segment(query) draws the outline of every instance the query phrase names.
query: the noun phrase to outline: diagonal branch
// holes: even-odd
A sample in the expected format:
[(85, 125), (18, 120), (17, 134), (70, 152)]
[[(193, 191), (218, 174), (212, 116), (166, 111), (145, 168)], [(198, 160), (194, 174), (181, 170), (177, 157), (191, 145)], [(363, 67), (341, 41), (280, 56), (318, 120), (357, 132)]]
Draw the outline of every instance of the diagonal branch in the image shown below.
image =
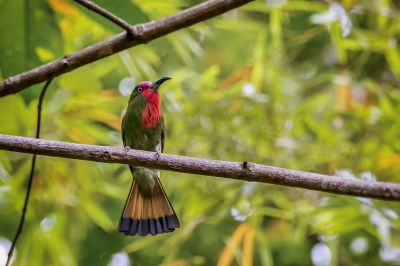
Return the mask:
[(400, 201), (400, 185), (381, 182), (368, 182), (356, 179), (347, 179), (331, 176), (268, 166), (246, 162), (230, 162), (164, 154), (157, 156), (157, 153), (145, 151), (133, 150), (126, 151), (122, 148), (103, 146), (86, 145), (13, 136), (0, 134), (0, 150), (4, 150), (58, 157), (101, 162), (108, 163), (117, 163), (134, 165), (151, 168), (187, 173), (221, 177), (241, 180), (275, 184), (292, 187), (296, 187), (340, 194), (374, 198), (385, 200), (393, 200)]
[(97, 13), (106, 18), (115, 24), (127, 31), (128, 34), (133, 34), (132, 28), (130, 24), (126, 22), (122, 19), (116, 16), (110, 12), (100, 7), (94, 3), (90, 1), (86, 0), (73, 0), (76, 2)]
[(146, 43), (167, 34), (190, 26), (202, 21), (209, 19), (250, 2), (254, 0), (210, 0), (203, 3), (162, 19), (134, 26), (132, 26), (133, 38), (129, 37), (126, 32), (117, 35), (107, 40), (82, 49), (72, 54), (51, 62), (28, 71), (8, 78), (0, 85), (0, 97), (18, 92), (30, 86), (60, 75), (82, 66), (140, 44)]

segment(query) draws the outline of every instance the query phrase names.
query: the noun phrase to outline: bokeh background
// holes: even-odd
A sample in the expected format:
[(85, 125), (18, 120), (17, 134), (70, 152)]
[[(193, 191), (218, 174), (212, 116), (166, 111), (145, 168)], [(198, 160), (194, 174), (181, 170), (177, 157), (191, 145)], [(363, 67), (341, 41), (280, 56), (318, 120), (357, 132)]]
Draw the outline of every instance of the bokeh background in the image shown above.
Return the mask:
[[(254, 2), (218, 17), (88, 65), (56, 78), (51, 85), (45, 100), (41, 136), (45, 139), (91, 144), (121, 146), (120, 122), (130, 91), (136, 82), (168, 75), (174, 78), (162, 87), (163, 109), (166, 122), (166, 153), (223, 160), (250, 161), (275, 166), (374, 181), (400, 182), (400, 2), (393, 0), (294, 1), (268, 0)], [(25, 228), (17, 247), (14, 265), (161, 265), (168, 266), (203, 265), (400, 265), (399, 203), (349, 197), (285, 187), (162, 171), (162, 181), (183, 226), (174, 233), (153, 237), (126, 237), (115, 231), (131, 182), (131, 176), (127, 166), (44, 157), (39, 156)], [(106, 20), (68, 0), (0, 0), (0, 79), (22, 72), (111, 37), (122, 30)], [(4, 262), (20, 216), (31, 159), (30, 155), (0, 151), (0, 264)], [(43, 83), (17, 94), (0, 98), (0, 133), (34, 137), (37, 99)], [(117, 0), (96, 0), (98, 4), (133, 24), (161, 18), (201, 2), (188, 0)]]

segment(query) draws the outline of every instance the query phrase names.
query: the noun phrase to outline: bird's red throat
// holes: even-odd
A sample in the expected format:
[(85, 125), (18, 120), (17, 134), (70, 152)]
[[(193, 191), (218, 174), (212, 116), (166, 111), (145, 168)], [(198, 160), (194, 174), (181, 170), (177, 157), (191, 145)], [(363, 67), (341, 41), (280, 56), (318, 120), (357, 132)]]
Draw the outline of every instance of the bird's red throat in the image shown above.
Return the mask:
[(147, 89), (142, 92), (142, 94), (145, 98), (147, 102), (143, 111), (141, 119), (142, 127), (148, 129), (150, 129), (156, 127), (160, 121), (161, 117), (160, 102), (160, 97), (159, 92), (148, 89)]

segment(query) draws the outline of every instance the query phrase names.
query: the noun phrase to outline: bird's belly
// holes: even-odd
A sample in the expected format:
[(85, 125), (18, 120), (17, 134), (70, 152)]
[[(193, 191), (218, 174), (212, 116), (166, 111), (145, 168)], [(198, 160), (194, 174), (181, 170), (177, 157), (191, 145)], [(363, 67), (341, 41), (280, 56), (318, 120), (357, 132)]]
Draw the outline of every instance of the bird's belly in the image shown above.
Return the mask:
[[(150, 151), (154, 151), (161, 152), (161, 145), (162, 125), (158, 124), (155, 128), (147, 129), (141, 127), (141, 120), (132, 116), (128, 116), (123, 118), (123, 131), (124, 145), (134, 149)], [(152, 193), (156, 179), (159, 178), (159, 170), (151, 169), (135, 166), (131, 166), (132, 175), (136, 182), (138, 182), (140, 191), (143, 196), (150, 196)]]
[[(125, 138), (125, 145), (130, 147), (130, 148), (149, 151), (161, 151), (160, 146), (161, 148), (161, 133), (158, 137), (154, 135), (154, 132), (145, 132), (147, 131), (140, 132), (139, 133), (137, 129), (132, 129), (136, 132), (131, 137), (129, 136)], [(130, 135), (129, 132), (128, 135)]]

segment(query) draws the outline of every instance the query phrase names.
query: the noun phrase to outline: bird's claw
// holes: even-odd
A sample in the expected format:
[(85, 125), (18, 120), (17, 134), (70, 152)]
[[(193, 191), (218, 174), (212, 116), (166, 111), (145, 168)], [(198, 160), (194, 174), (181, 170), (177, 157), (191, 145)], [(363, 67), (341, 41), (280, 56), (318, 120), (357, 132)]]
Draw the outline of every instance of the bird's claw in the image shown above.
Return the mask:
[(127, 146), (126, 145), (123, 149), (125, 153), (129, 153), (127, 152), (131, 149)]
[(155, 158), (158, 160), (162, 159), (161, 158), (161, 154), (158, 150), (155, 154)]

